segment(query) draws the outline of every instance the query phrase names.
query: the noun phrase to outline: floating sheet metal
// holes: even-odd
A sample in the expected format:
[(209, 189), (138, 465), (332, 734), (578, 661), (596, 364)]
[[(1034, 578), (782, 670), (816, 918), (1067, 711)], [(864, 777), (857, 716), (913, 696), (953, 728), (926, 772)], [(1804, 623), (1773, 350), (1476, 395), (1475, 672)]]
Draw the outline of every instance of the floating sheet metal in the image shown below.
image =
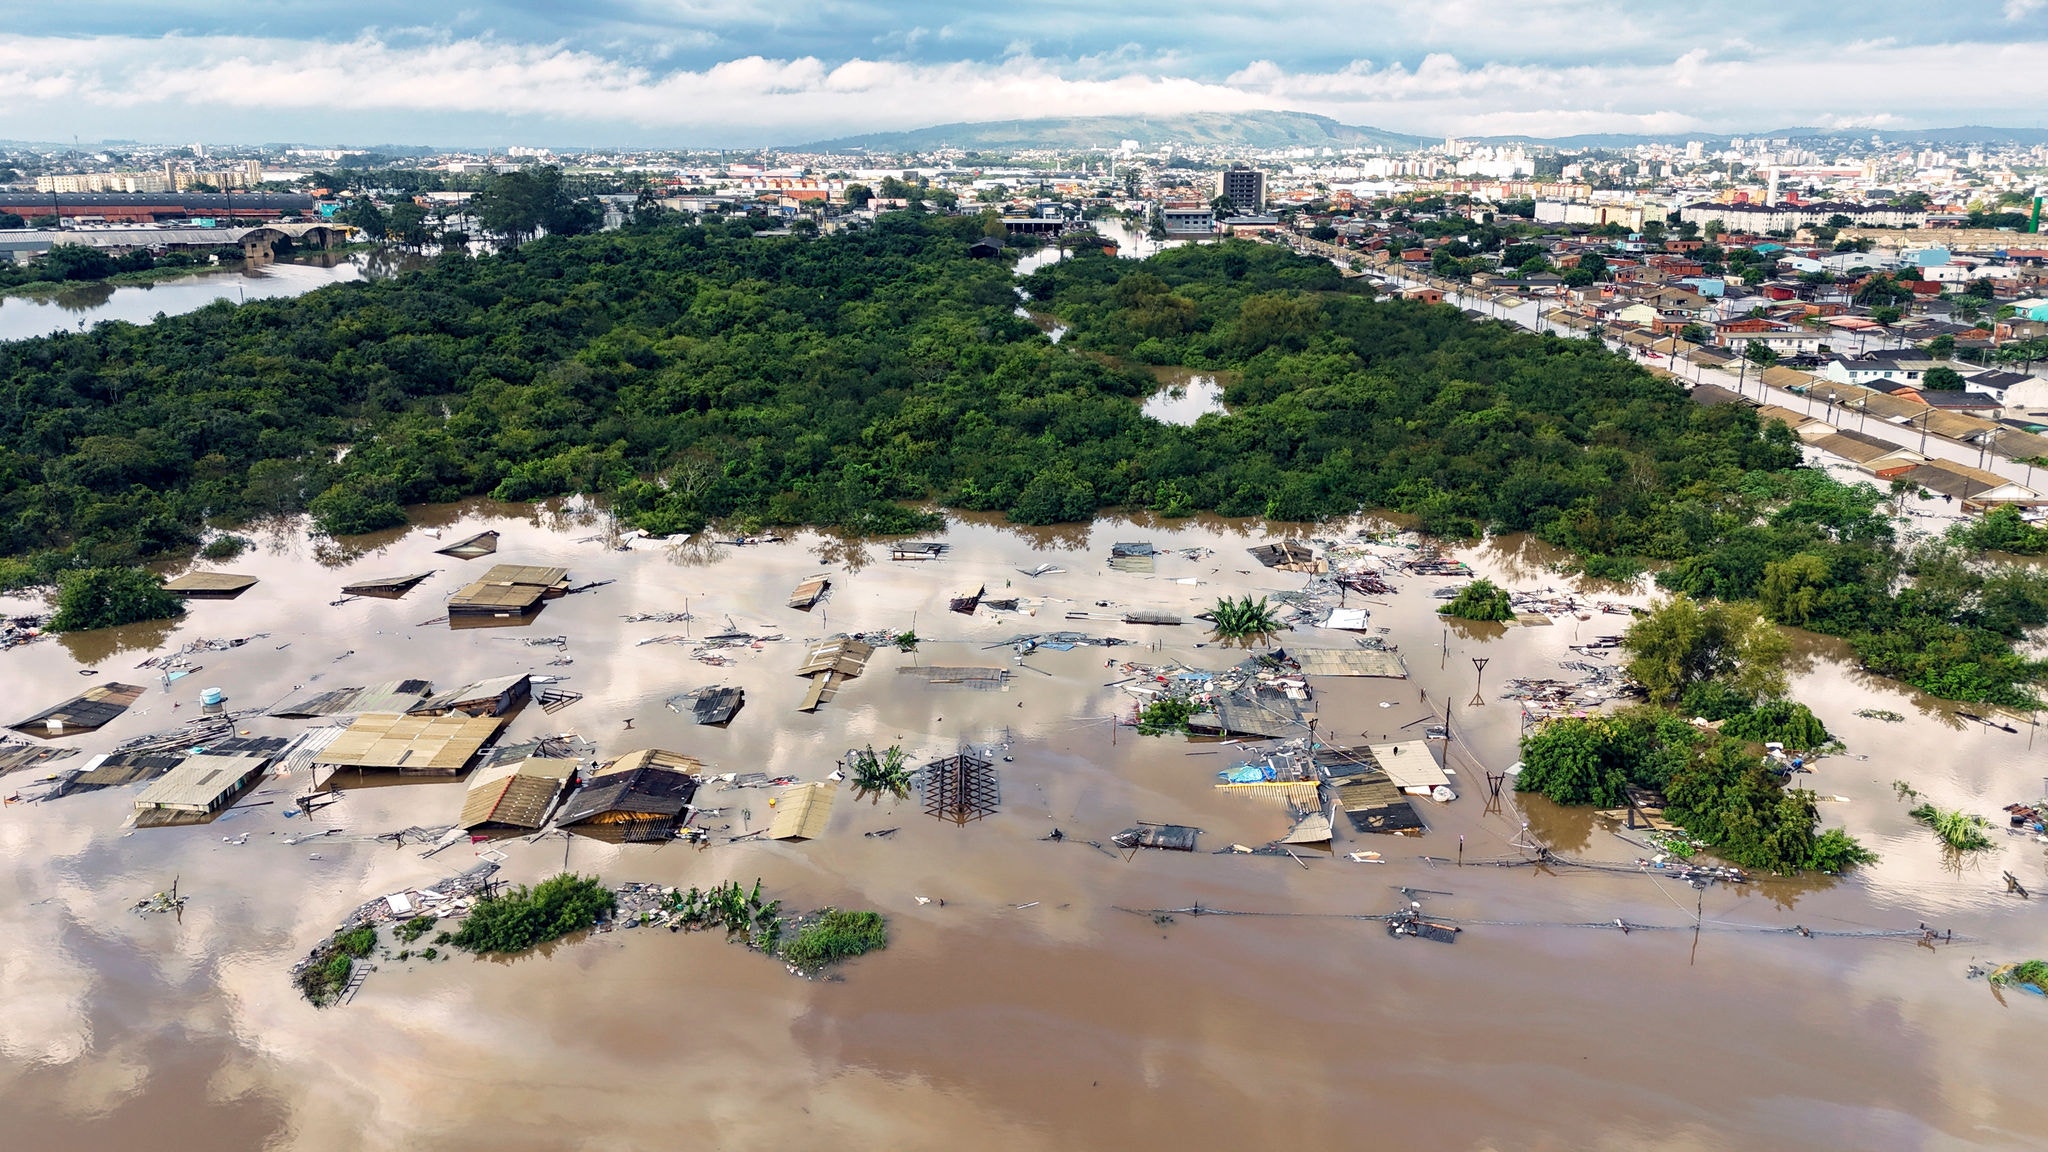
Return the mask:
[(164, 583), (165, 590), (182, 597), (208, 599), (230, 599), (239, 595), (258, 582), (256, 577), (229, 573), (209, 572), (191, 572)]
[(950, 596), (948, 603), (949, 610), (958, 613), (972, 615), (980, 604), (985, 592), (985, 585), (976, 585), (969, 589), (964, 589)]
[(810, 840), (822, 835), (828, 824), (838, 788), (835, 782), (822, 781), (797, 786), (783, 791), (776, 799), (776, 812), (766, 836), (774, 840)]
[(1200, 828), (1170, 824), (1142, 823), (1117, 833), (1112, 838), (1113, 842), (1125, 848), (1149, 848), (1194, 852)]
[(1314, 560), (1314, 551), (1311, 546), (1292, 540), (1281, 540), (1249, 548), (1248, 552), (1263, 565), (1270, 568), (1290, 564), (1306, 564)]
[(96, 730), (120, 716), (144, 694), (145, 688), (109, 681), (12, 726), (17, 732), (45, 738), (63, 737)]
[(1370, 626), (1370, 614), (1366, 609), (1339, 608), (1333, 610), (1321, 626), (1331, 630), (1366, 631)]
[(1331, 648), (1327, 649), (1289, 649), (1288, 653), (1298, 664), (1303, 675), (1406, 678), (1406, 671), (1398, 654), (1390, 651), (1359, 648)]
[(1122, 618), (1124, 623), (1142, 625), (1167, 626), (1180, 626), (1183, 622), (1182, 616), (1174, 613), (1155, 610), (1134, 610), (1124, 613)]
[(1296, 702), (1278, 691), (1260, 690), (1220, 696), (1212, 700), (1210, 711), (1197, 714), (1189, 719), (1190, 729), (1200, 733), (1289, 739), (1307, 735), (1308, 714)]
[(899, 674), (920, 678), (936, 686), (953, 686), (988, 691), (1001, 690), (1008, 682), (1011, 673), (1006, 668), (991, 667), (915, 666), (898, 668)]
[(277, 707), (268, 714), (274, 717), (303, 719), (374, 712), (409, 712), (429, 697), (433, 685), (425, 679), (402, 679), (364, 686), (340, 688), (319, 693)]
[(373, 578), (342, 585), (342, 594), (394, 599), (402, 596), (422, 581), (434, 574), (426, 572), (411, 575)]
[(903, 542), (891, 546), (891, 559), (898, 561), (939, 559), (950, 548), (948, 544), (936, 542)]
[(858, 676), (876, 650), (874, 646), (854, 638), (841, 636), (826, 640), (814, 646), (796, 671), (798, 676), (812, 676), (829, 670), (845, 677)]
[(1280, 842), (1284, 844), (1299, 845), (1328, 844), (1333, 840), (1333, 826), (1329, 815), (1319, 812), (1313, 812), (1301, 818)]
[(798, 584), (789, 597), (788, 606), (794, 609), (808, 611), (819, 601), (830, 586), (830, 581), (828, 575), (820, 574), (811, 577)]
[(484, 531), (436, 550), (437, 553), (468, 560), (496, 553), (500, 533), (495, 531)]
[(720, 725), (729, 723), (744, 704), (744, 689), (735, 686), (707, 689), (696, 697), (692, 708), (694, 722), (700, 725)]

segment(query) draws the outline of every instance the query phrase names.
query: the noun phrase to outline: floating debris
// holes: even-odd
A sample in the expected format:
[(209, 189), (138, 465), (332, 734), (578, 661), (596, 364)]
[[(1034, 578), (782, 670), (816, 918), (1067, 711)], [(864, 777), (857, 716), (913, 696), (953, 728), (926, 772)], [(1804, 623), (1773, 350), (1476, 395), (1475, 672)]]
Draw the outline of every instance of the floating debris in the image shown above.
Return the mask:
[(1896, 712), (1884, 709), (1859, 709), (1852, 714), (1858, 717), (1890, 723), (1896, 723), (1903, 722), (1906, 717)]

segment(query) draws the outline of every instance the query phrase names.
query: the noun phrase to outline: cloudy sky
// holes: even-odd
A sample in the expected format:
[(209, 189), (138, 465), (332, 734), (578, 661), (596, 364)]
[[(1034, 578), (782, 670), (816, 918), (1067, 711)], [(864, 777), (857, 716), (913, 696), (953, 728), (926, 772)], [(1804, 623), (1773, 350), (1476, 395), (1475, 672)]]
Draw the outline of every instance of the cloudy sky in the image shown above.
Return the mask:
[(1873, 127), (2048, 127), (2048, 0), (1975, 0), (1943, 5), (1882, 1), (1727, 5), (1607, 0), (1248, 0), (1206, 5), (1178, 0), (1049, 0), (1001, 5), (969, 0), (357, 0), (87, 0), (83, 3), (11, 3), (0, 38), (0, 137), (37, 140), (114, 138), (308, 143), (757, 145), (960, 120), (1272, 108), (1318, 112), (1349, 122), (1418, 133), (1747, 132), (1802, 125)]

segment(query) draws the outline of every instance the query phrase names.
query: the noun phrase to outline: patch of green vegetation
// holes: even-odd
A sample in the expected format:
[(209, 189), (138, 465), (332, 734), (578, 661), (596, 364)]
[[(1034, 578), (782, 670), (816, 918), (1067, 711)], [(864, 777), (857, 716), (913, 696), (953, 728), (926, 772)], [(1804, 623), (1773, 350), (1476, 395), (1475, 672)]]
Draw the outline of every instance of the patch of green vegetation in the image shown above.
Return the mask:
[(1269, 636), (1281, 628), (1276, 612), (1264, 596), (1255, 602), (1248, 594), (1241, 598), (1220, 597), (1212, 610), (1213, 627), (1217, 636), (1230, 639), (1249, 639)]
[(616, 908), (616, 895), (595, 878), (563, 873), (529, 888), (519, 885), (504, 893), (480, 898), (450, 940), (454, 946), (476, 953), (517, 953), (593, 926)]
[(2048, 529), (2026, 523), (2016, 505), (2001, 505), (1972, 521), (1957, 525), (1951, 532), (1956, 538), (1973, 549), (2028, 555), (2048, 554)]
[(806, 972), (812, 972), (838, 961), (883, 949), (887, 943), (886, 922), (877, 912), (825, 909), (817, 920), (804, 926), (782, 946), (780, 954), (785, 961)]
[(377, 930), (373, 925), (365, 925), (345, 932), (339, 932), (318, 948), (295, 975), (295, 983), (304, 997), (316, 1007), (324, 1007), (333, 1003), (347, 987), (356, 962), (368, 957), (376, 948)]
[(50, 625), (53, 631), (64, 632), (92, 630), (142, 621), (173, 618), (185, 613), (180, 599), (164, 589), (160, 576), (138, 568), (94, 568), (66, 573), (60, 582), (56, 613)]
[(1656, 706), (1640, 706), (1607, 715), (1549, 720), (1524, 738), (1518, 789), (1542, 794), (1559, 803), (1614, 807), (1626, 803), (1628, 785), (1663, 791), (1667, 800), (1666, 816), (1723, 858), (1741, 866), (1783, 873), (1817, 870), (1835, 872), (1876, 858), (1838, 828), (1818, 833), (1813, 793), (1784, 786), (1748, 742), (1695, 726), (1675, 712)]
[[(649, 211), (623, 229), (579, 237), (586, 212), (561, 182), (493, 182), (492, 230), (508, 238), (551, 235), (480, 259), (453, 250), (419, 273), (181, 316), (0, 344), (0, 555), (10, 584), (52, 584), (67, 570), (119, 567), (197, 547), (204, 525), (310, 511), (324, 533), (359, 533), (404, 523), (406, 507), (488, 493), (509, 501), (600, 494), (626, 523), (663, 535), (724, 519), (875, 535), (937, 528), (933, 504), (1045, 525), (1141, 507), (1304, 522), (1390, 508), (1440, 537), (1523, 531), (1570, 551), (1589, 574), (1657, 569), (1662, 586), (1700, 602), (1756, 601), (1769, 620), (1845, 638), (1866, 669), (1951, 699), (2025, 706), (2047, 669), (2015, 648), (2048, 621), (2048, 574), (1977, 564), (1970, 548), (2029, 545), (2003, 518), (1967, 539), (1902, 548), (1878, 491), (1804, 468), (1791, 430), (1740, 405), (1706, 407), (1591, 340), (1530, 334), (1408, 301), (1381, 301), (1328, 263), (1248, 241), (1184, 247), (1134, 262), (1082, 251), (1025, 279), (1032, 304), (1069, 328), (1059, 345), (1017, 315), (1009, 266), (966, 256), (984, 222), (925, 213), (886, 214), (873, 228), (825, 237), (760, 238), (748, 220), (689, 224)], [(1157, 382), (1129, 362), (1139, 359), (1229, 373), (1228, 414), (1181, 428), (1145, 418), (1139, 406)]]
[(420, 915), (403, 922), (394, 927), (393, 934), (402, 943), (411, 944), (432, 929), (437, 922), (437, 917), (430, 915)]
[(667, 893), (663, 906), (673, 914), (674, 923), (687, 931), (723, 926), (729, 939), (741, 939), (758, 950), (774, 953), (780, 941), (782, 928), (780, 901), (763, 901), (759, 878), (750, 891), (741, 887), (737, 881), (725, 882), (707, 891), (696, 888)]
[(1723, 724), (1721, 730), (1724, 735), (1759, 743), (1779, 742), (1789, 749), (1814, 750), (1832, 745), (1834, 741), (1823, 724), (1806, 705), (1787, 700), (1768, 700), (1729, 718)]
[(893, 642), (899, 651), (908, 652), (915, 651), (921, 640), (913, 630), (907, 630), (893, 636)]
[(908, 797), (911, 786), (911, 776), (907, 761), (901, 748), (893, 745), (878, 755), (871, 746), (853, 753), (847, 765), (848, 773), (857, 797), (873, 796), (878, 800), (884, 792), (898, 799)]
[(1454, 598), (1438, 609), (1440, 614), (1461, 619), (1490, 622), (1506, 622), (1514, 617), (1509, 593), (1485, 578), (1479, 578), (1462, 588)]
[(1138, 731), (1144, 735), (1161, 735), (1188, 731), (1188, 720), (1194, 715), (1197, 709), (1192, 701), (1182, 697), (1166, 696), (1157, 699), (1146, 705), (1138, 715)]
[(2037, 959), (2022, 962), (1994, 971), (1990, 978), (1993, 983), (2003, 986), (2029, 986), (2044, 994), (2048, 994), (2048, 962)]
[(1985, 818), (1959, 810), (1941, 809), (1931, 804), (1924, 803), (1909, 811), (1910, 816), (1927, 824), (1947, 850), (1957, 853), (1968, 853), (1986, 850), (1994, 846), (1986, 832), (1990, 824)]
[(230, 560), (239, 556), (252, 546), (252, 542), (246, 537), (230, 533), (220, 535), (209, 541), (200, 549), (200, 555), (211, 560)]

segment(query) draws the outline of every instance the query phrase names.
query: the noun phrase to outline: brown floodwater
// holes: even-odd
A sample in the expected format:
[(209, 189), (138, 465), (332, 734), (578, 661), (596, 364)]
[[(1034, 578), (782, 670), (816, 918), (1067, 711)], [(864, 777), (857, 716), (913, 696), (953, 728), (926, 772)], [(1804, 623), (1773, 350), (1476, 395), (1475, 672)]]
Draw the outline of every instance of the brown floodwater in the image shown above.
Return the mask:
[[(1622, 629), (1625, 616), (1453, 631), (1435, 618), (1437, 577), (1396, 577), (1399, 594), (1364, 600), (1411, 672), (1408, 680), (1316, 679), (1320, 732), (1334, 742), (1412, 736), (1451, 703), (1458, 801), (1424, 805), (1428, 836), (1351, 837), (1301, 860), (1210, 853), (1281, 836), (1285, 813), (1215, 791), (1235, 746), (1134, 736), (1113, 658), (1221, 668), (1242, 657), (1199, 630), (1064, 619), (1130, 607), (1194, 613), (1221, 595), (1298, 589), (1305, 578), (1260, 568), (1246, 552), (1267, 526), (1208, 518), (1027, 529), (965, 517), (939, 562), (891, 563), (885, 545), (811, 534), (764, 546), (636, 540), (617, 552), (600, 514), (475, 503), (422, 511), (420, 526), (335, 545), (278, 524), (227, 569), (262, 579), (238, 601), (193, 603), (185, 619), (0, 653), (9, 706), (24, 716), (100, 681), (148, 684), (144, 700), (102, 731), (66, 742), (92, 753), (191, 716), (204, 686), (250, 708), (302, 691), (418, 675), (444, 685), (513, 671), (560, 675), (583, 699), (560, 712), (520, 711), (506, 738), (574, 731), (610, 756), (652, 745), (697, 755), (716, 769), (823, 777), (850, 746), (901, 744), (918, 763), (972, 741), (1007, 741), (1000, 812), (964, 827), (925, 818), (915, 801), (871, 803), (842, 792), (826, 835), (807, 843), (623, 846), (554, 837), (451, 848), (428, 860), (370, 836), (457, 817), (459, 781), (350, 788), (315, 820), (345, 833), (292, 847), (282, 802), (305, 781), (274, 778), (214, 825), (134, 830), (131, 788), (0, 810), (0, 1104), (18, 1148), (526, 1149), (692, 1147), (1259, 1148), (1304, 1142), (1456, 1149), (2014, 1148), (2043, 1146), (2037, 1055), (2048, 1003), (1965, 979), (1968, 963), (2048, 954), (2039, 905), (2003, 894), (2002, 870), (2044, 889), (2042, 846), (2014, 837), (1962, 865), (1945, 860), (1892, 786), (1986, 814), (2041, 793), (2048, 757), (1896, 686), (1858, 673), (1823, 639), (1804, 640), (1795, 690), (1848, 745), (1801, 781), (1828, 798), (1821, 810), (1883, 856), (1856, 874), (1706, 889), (1636, 874), (1484, 865), (1523, 858), (1531, 835), (1573, 857), (1626, 864), (1640, 853), (1587, 813), (1514, 798), (1489, 813), (1478, 774), (1513, 762), (1522, 715), (1498, 690), (1509, 677), (1557, 675), (1573, 644)], [(383, 962), (350, 1006), (315, 1011), (291, 988), (286, 970), (361, 901), (457, 872), (486, 850), (505, 852), (505, 878), (529, 882), (567, 866), (608, 880), (700, 885), (757, 878), (789, 907), (872, 906), (890, 917), (890, 947), (814, 982), (707, 934), (607, 932), (508, 961)], [(575, 583), (617, 582), (549, 603), (530, 627), (454, 630), (438, 620), (448, 594), (493, 562), (567, 565)], [(816, 714), (800, 714), (802, 640), (840, 631), (911, 627), (926, 639), (913, 654), (885, 651)], [(1575, 588), (1526, 540), (1459, 550), (1481, 572), (1515, 589)], [(1412, 887), (1430, 912), (1473, 922), (1455, 946), (1390, 939), (1380, 925), (1345, 918), (1399, 908)], [(1119, 854), (1087, 847), (1140, 819), (1201, 826), (1200, 852)], [(663, 701), (713, 682), (745, 686), (748, 702), (727, 730), (692, 726)], [(718, 669), (656, 636), (731, 628), (784, 635)], [(196, 638), (258, 635), (167, 687), (134, 664)], [(1005, 692), (948, 691), (896, 672), (907, 663), (1011, 665)], [(1003, 639), (1061, 629), (1128, 637), (1134, 646), (1035, 652), (1018, 668)], [(1150, 576), (1107, 569), (1109, 543), (1215, 549), (1200, 560), (1165, 553)], [(1746, 931), (1910, 929), (1925, 921), (1960, 938), (1948, 945)], [(337, 601), (347, 579), (434, 570), (405, 598)], [(768, 792), (706, 789), (735, 833), (769, 820)], [(1026, 599), (1027, 613), (951, 614), (946, 597), (976, 584)], [(503, 533), (496, 556), (464, 563), (432, 549), (487, 526)], [(180, 918), (125, 911), (175, 879), (192, 899)], [(819, 571), (835, 586), (809, 615), (784, 606), (790, 587)], [(1351, 633), (1288, 633), (1282, 645), (1346, 646)], [(622, 614), (687, 610), (691, 624), (624, 623)], [(1196, 903), (1266, 916), (1154, 917)], [(257, 718), (249, 730), (287, 736), (307, 723)], [(1596, 931), (1616, 918), (1685, 931)], [(1899, 724), (1854, 716), (1873, 707), (1904, 714)], [(1473, 656), (1489, 659), (1476, 707)]]

